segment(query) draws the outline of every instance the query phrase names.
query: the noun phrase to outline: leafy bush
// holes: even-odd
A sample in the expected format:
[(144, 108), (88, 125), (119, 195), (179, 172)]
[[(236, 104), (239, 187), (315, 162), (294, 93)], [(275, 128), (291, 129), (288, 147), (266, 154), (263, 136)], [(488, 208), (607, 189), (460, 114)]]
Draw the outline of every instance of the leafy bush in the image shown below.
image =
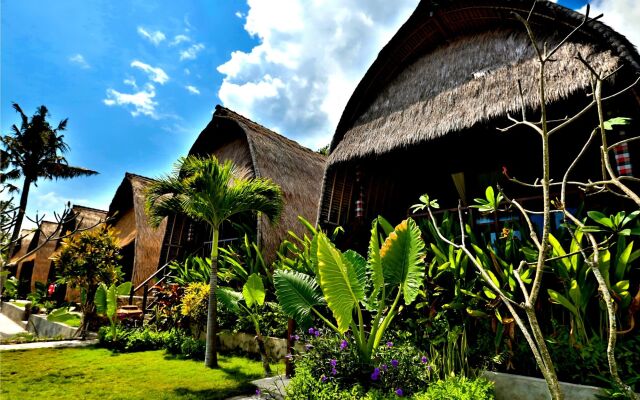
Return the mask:
[(210, 278), (211, 264), (210, 266), (211, 260), (207, 258), (203, 259), (195, 256), (189, 256), (184, 262), (172, 261), (168, 266), (170, 272), (170, 276), (169, 280), (174, 283), (184, 286), (194, 283), (208, 283)]
[(389, 340), (375, 350), (372, 358), (373, 366), (361, 359), (354, 338), (350, 337), (344, 339), (334, 334), (321, 334), (316, 337), (316, 330), (312, 328), (306, 345), (308, 352), (296, 356), (296, 369), (308, 370), (314, 382), (329, 383), (339, 389), (344, 390), (359, 386), (371, 391), (373, 398), (383, 398), (388, 394), (394, 394), (399, 388), (404, 396), (419, 392), (430, 380), (433, 372), (430, 360), (407, 340), (394, 343)]
[(314, 376), (313, 370), (313, 366), (308, 364), (304, 364), (296, 366), (296, 374), (291, 380), (286, 389), (287, 395), (287, 399), (296, 400), (306, 400), (312, 397), (318, 400), (349, 400), (362, 399), (364, 391), (360, 385), (355, 385), (348, 391), (344, 390), (334, 381), (320, 379)]
[(144, 351), (162, 349), (170, 334), (169, 332), (160, 332), (144, 328), (142, 329), (134, 329), (128, 330), (117, 327), (115, 339), (111, 328), (106, 326), (100, 328), (98, 334), (100, 345), (115, 351), (128, 352)]
[(184, 291), (184, 296), (182, 297), (180, 311), (182, 315), (188, 317), (192, 325), (195, 329), (195, 335), (199, 336), (200, 332), (204, 329), (206, 323), (209, 292), (209, 285), (205, 283), (192, 283), (187, 285)]
[(493, 383), (483, 378), (470, 379), (463, 377), (452, 376), (444, 380), (440, 380), (431, 384), (425, 393), (415, 396), (416, 400), (478, 400), (476, 399), (490, 400), (495, 399), (493, 388)]

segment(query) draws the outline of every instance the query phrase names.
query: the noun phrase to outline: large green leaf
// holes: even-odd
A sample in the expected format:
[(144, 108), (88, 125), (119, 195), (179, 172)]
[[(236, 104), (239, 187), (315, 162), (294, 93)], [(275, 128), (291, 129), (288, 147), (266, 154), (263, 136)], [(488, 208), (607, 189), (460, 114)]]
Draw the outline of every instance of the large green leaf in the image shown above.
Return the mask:
[(369, 296), (369, 303), (375, 302), (384, 285), (384, 280), (381, 257), (380, 254), (380, 246), (378, 230), (378, 222), (379, 218), (376, 218), (372, 224), (371, 234), (368, 252), (368, 266), (371, 272), (371, 277), (373, 288), (371, 293)]
[(560, 304), (566, 308), (572, 313), (577, 316), (578, 312), (575, 306), (566, 298), (559, 293), (551, 289), (547, 289), (548, 293), (550, 297), (552, 303)]
[(364, 286), (360, 284), (355, 270), (348, 260), (330, 241), (324, 234), (318, 234), (318, 269), (320, 280), (320, 285), (328, 305), (336, 319), (339, 332), (343, 333), (347, 331), (352, 320), (352, 313), (353, 309), (360, 301), (364, 299)]
[(117, 305), (117, 290), (115, 284), (112, 284), (107, 290), (107, 302), (106, 313), (107, 317), (112, 318), (116, 315)]
[(612, 220), (608, 217), (602, 213), (597, 211), (589, 211), (587, 214), (591, 219), (600, 224), (607, 227), (608, 228), (613, 229), (615, 228)]
[(130, 295), (132, 284), (131, 282), (124, 282), (118, 286), (116, 291), (118, 296), (123, 296)]
[(96, 310), (98, 314), (106, 314), (107, 308), (107, 286), (102, 282), (98, 287), (94, 296), (94, 302), (96, 306)]
[(300, 272), (289, 270), (276, 270), (273, 277), (276, 294), (279, 303), (282, 308), (283, 312), (295, 320), (305, 328), (311, 321), (310, 315), (312, 307), (322, 304), (323, 300), (315, 278)]
[(231, 289), (226, 287), (218, 287), (216, 291), (216, 295), (219, 302), (226, 308), (232, 312), (237, 315), (241, 315), (242, 311), (239, 302), (242, 300), (243, 296), (242, 294)]
[(343, 257), (347, 259), (349, 264), (351, 265), (356, 273), (357, 278), (361, 287), (366, 288), (367, 284), (367, 261), (361, 255), (356, 252), (352, 250), (348, 250), (343, 253)]
[(401, 222), (387, 238), (384, 243), (381, 249), (381, 257), (383, 269), (384, 281), (388, 284), (399, 284), (402, 288), (405, 304), (409, 306), (415, 299), (423, 282), (424, 272), (425, 271), (424, 260), (425, 255), (424, 251), (425, 245), (421, 237), (421, 233), (414, 220), (410, 218)]
[(627, 271), (627, 267), (631, 253), (632, 253), (634, 242), (630, 242), (626, 247), (621, 253), (617, 254), (615, 273), (616, 280), (622, 280), (625, 276)]
[(562, 246), (556, 238), (551, 234), (549, 234), (549, 241), (552, 247), (553, 251), (553, 256), (558, 257), (563, 257), (558, 260), (560, 264), (564, 267), (563, 275), (565, 279), (569, 272), (572, 268), (571, 262)]
[(248, 307), (252, 307), (254, 303), (260, 306), (264, 305), (265, 295), (265, 291), (264, 286), (262, 280), (258, 274), (255, 273), (250, 275), (247, 281), (244, 285), (242, 290), (242, 294), (244, 298), (245, 302)]

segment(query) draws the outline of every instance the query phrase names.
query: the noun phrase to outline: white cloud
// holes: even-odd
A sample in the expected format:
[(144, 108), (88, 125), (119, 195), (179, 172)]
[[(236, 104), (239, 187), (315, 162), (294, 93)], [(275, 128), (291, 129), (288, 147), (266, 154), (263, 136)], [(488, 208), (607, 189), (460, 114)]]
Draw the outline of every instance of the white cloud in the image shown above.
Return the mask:
[(180, 61), (187, 60), (192, 60), (197, 58), (197, 54), (205, 48), (205, 46), (201, 43), (196, 43), (198, 44), (194, 44), (188, 48), (180, 52)]
[[(625, 36), (635, 47), (640, 47), (640, 2), (637, 0), (592, 0), (591, 7), (590, 16), (595, 16), (600, 14), (604, 14), (601, 21), (609, 26), (619, 33)], [(583, 13), (586, 13), (586, 6), (578, 10)]]
[(148, 40), (156, 46), (158, 46), (161, 42), (165, 40), (166, 38), (165, 34), (163, 32), (159, 31), (150, 32), (145, 29), (144, 28), (139, 26), (137, 29), (138, 34), (142, 37)]
[(124, 79), (123, 82), (124, 84), (130, 86), (135, 89), (137, 89), (138, 86), (137, 85), (135, 79), (131, 78), (126, 78), (128, 79)]
[(185, 87), (189, 93), (197, 95), (201, 94), (200, 93), (199, 89), (197, 87), (190, 85), (185, 86)]
[(329, 0), (322, 2), (309, 2), (302, 0), (276, 0), (272, 1), (248, 0), (249, 10), (246, 16), (245, 30), (260, 41), (250, 52), (234, 51), (227, 62), (217, 68), (225, 76), (218, 95), (225, 105), (291, 137), (312, 148), (318, 148), (328, 143), (349, 97), (377, 54), (414, 10), (419, 0), (402, 0), (391, 2), (384, 0), (359, 1), (353, 0)]
[(188, 76), (189, 75), (191, 74), (191, 71), (187, 68), (184, 69), (184, 74)]
[(79, 66), (84, 69), (86, 69), (90, 68), (90, 66), (82, 54), (76, 54), (67, 59), (71, 62), (78, 65)]
[(134, 60), (130, 65), (131, 67), (138, 68), (145, 72), (149, 77), (149, 79), (153, 81), (162, 85), (169, 80), (169, 76), (165, 72), (165, 71), (158, 67), (153, 67), (138, 60)]
[(130, 94), (120, 92), (112, 88), (107, 89), (106, 94), (107, 98), (103, 100), (103, 103), (108, 106), (122, 106), (126, 107), (131, 106), (134, 107), (130, 114), (135, 117), (141, 114), (156, 119), (160, 118), (156, 111), (156, 106), (159, 104), (153, 100), (156, 95), (154, 86), (150, 84), (146, 84), (142, 90)]
[[(44, 218), (44, 220), (55, 222), (56, 220), (56, 212), (59, 217), (63, 213), (65, 206), (69, 201), (73, 205), (83, 205), (88, 206), (92, 203), (90, 200), (82, 198), (71, 198), (65, 197), (54, 191), (49, 191), (41, 193), (37, 186), (32, 192), (29, 201), (27, 213), (27, 216), (32, 219), (39, 218)], [(25, 218), (22, 225), (22, 229), (32, 229), (36, 228), (36, 224), (27, 218)]]
[(172, 42), (169, 44), (172, 46), (174, 46), (184, 42), (188, 42), (192, 40), (191, 39), (189, 36), (182, 34), (180, 34), (175, 36)]
[(239, 11), (236, 11), (235, 14), (235, 16), (242, 19), (245, 15)]

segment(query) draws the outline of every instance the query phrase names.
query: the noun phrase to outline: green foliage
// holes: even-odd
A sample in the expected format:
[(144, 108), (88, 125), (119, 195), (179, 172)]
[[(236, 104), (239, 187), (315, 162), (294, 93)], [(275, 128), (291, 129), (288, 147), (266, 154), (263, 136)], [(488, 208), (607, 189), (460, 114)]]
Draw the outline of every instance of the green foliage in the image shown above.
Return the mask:
[(484, 214), (493, 213), (499, 212), (500, 208), (504, 201), (504, 196), (500, 191), (496, 194), (492, 186), (488, 186), (485, 191), (485, 198), (475, 198), (474, 201), (476, 204), (470, 207), (475, 208)]
[(161, 332), (146, 328), (140, 329), (123, 329), (118, 326), (115, 334), (111, 328), (103, 327), (98, 331), (98, 335), (100, 346), (116, 351), (123, 352), (135, 352), (162, 349), (173, 335), (180, 334), (173, 331), (167, 332)]
[(640, 235), (640, 227), (630, 227), (629, 224), (636, 220), (640, 214), (640, 210), (637, 210), (627, 215), (626, 211), (621, 211), (608, 217), (604, 214), (598, 211), (590, 211), (587, 213), (590, 219), (599, 224), (595, 226), (585, 226), (583, 230), (585, 232), (599, 232), (612, 233), (623, 236)]
[(173, 261), (168, 264), (169, 272), (169, 276), (168, 281), (178, 284), (182, 286), (186, 286), (192, 283), (208, 283), (210, 278), (211, 268), (211, 260), (193, 256), (189, 256), (184, 262)]
[(362, 399), (364, 395), (364, 389), (359, 385), (355, 385), (349, 390), (343, 390), (337, 383), (329, 381), (325, 382), (313, 375), (313, 367), (308, 365), (301, 365), (296, 367), (296, 374), (291, 380), (286, 389), (287, 399), (294, 400), (307, 400), (311, 398), (319, 400), (353, 400)]
[(204, 328), (206, 322), (209, 297), (209, 292), (210, 286), (206, 283), (199, 282), (189, 284), (185, 289), (181, 302), (180, 311), (181, 315), (187, 317), (195, 329), (196, 336), (199, 336)]
[(493, 383), (483, 378), (470, 379), (465, 377), (452, 376), (444, 380), (440, 380), (429, 385), (426, 393), (416, 396), (416, 400), (471, 400), (482, 399), (490, 400), (495, 399), (493, 387)]
[[(18, 289), (19, 283), (18, 279), (14, 276), (4, 280), (2, 296), (8, 300), (16, 299), (18, 294)], [(2, 271), (4, 272), (8, 273), (8, 271)]]
[[(374, 349), (378, 347), (384, 333), (397, 312), (401, 297), (407, 306), (415, 300), (424, 275), (424, 243), (420, 236), (420, 231), (412, 219), (403, 220), (385, 239), (381, 247), (378, 226), (385, 228), (384, 220), (379, 218), (373, 221), (368, 261), (353, 251), (340, 252), (323, 232), (318, 232), (309, 242), (309, 259), (302, 263), (311, 271), (317, 271), (316, 277), (296, 271), (282, 270), (274, 274), (274, 283), (278, 299), (284, 311), (301, 324), (309, 324), (309, 316), (312, 312), (338, 333), (343, 334), (350, 329), (356, 342), (363, 362), (369, 363)], [(336, 323), (326, 319), (318, 309), (322, 305), (319, 288)], [(366, 329), (362, 313), (373, 310), (371, 327)]]
[(98, 314), (106, 316), (110, 322), (112, 337), (115, 338), (117, 334), (116, 328), (118, 321), (117, 316), (118, 296), (124, 296), (130, 294), (132, 287), (131, 282), (126, 282), (117, 286), (113, 284), (108, 287), (104, 283), (100, 283), (94, 297), (96, 308)]
[(220, 264), (218, 276), (230, 286), (237, 283), (242, 284), (253, 274), (263, 274), (271, 281), (271, 272), (266, 263), (260, 249), (255, 242), (251, 241), (246, 233), (243, 239), (239, 244), (233, 244), (226, 248), (220, 248)]
[[(104, 225), (92, 230), (85, 231), (62, 240), (62, 247), (59, 255), (54, 259), (59, 283), (67, 284), (70, 288), (79, 288), (87, 291), (91, 288), (96, 289), (99, 283), (111, 284), (119, 282), (122, 274), (118, 263), (121, 259), (114, 230)], [(91, 303), (94, 299), (88, 299)]]
[(47, 320), (55, 322), (63, 323), (72, 326), (78, 326), (82, 315), (78, 312), (73, 311), (72, 307), (62, 307), (52, 310), (47, 316)]

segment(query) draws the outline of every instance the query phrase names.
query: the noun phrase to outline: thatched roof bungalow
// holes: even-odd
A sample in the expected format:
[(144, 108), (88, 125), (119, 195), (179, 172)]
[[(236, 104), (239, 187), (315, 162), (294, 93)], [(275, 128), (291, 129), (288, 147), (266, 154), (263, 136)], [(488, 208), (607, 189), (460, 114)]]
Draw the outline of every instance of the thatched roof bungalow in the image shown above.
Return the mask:
[[(20, 233), (20, 241), (16, 247), (15, 251), (8, 264), (11, 274), (16, 277), (19, 281), (23, 280), (27, 283), (22, 284), (21, 294), (25, 294), (30, 286), (30, 282), (33, 269), (33, 265), (36, 257), (35, 253), (31, 254), (24, 258), (23, 258), (27, 253), (35, 248), (35, 243), (33, 239), (35, 235), (34, 231), (22, 229)], [(25, 274), (22, 277), (21, 274)]]
[[(255, 227), (255, 239), (262, 250), (267, 261), (274, 260), (277, 248), (290, 230), (301, 234), (302, 227), (298, 220), (299, 215), (311, 221), (316, 219), (317, 207), (325, 161), (325, 157), (224, 107), (217, 105), (211, 121), (201, 133), (190, 150), (189, 155), (214, 155), (221, 160), (231, 160), (250, 177), (269, 178), (281, 187), (284, 197), (284, 208), (278, 224), (271, 225), (265, 218), (252, 218), (245, 223)], [(164, 240), (162, 261), (166, 262), (176, 258), (182, 258), (200, 249), (210, 247), (211, 238), (208, 227), (196, 224), (183, 216), (169, 217), (167, 233)], [(221, 235), (222, 240), (234, 238), (238, 233), (230, 226), (224, 226)]]
[[(393, 220), (404, 217), (410, 205), (416, 203), (419, 195), (427, 192), (446, 206), (455, 207), (458, 198), (468, 201), (481, 194), (485, 187), (501, 179), (503, 165), (511, 175), (532, 180), (540, 174), (539, 137), (523, 128), (500, 134), (496, 128), (510, 125), (506, 115), (520, 116), (521, 107), (518, 79), (522, 84), (524, 106), (531, 121), (539, 118), (536, 53), (515, 13), (528, 17), (533, 2), (529, 0), (447, 0), (435, 2), (425, 0), (382, 50), (353, 93), (342, 115), (333, 138), (323, 183), (318, 222), (325, 226), (343, 225), (347, 231), (380, 214)], [(590, 74), (575, 57), (579, 52), (599, 71), (606, 73), (621, 67), (606, 90), (609, 94), (633, 81), (640, 70), (640, 57), (629, 41), (598, 21), (592, 22), (570, 39), (555, 56), (556, 61), (548, 64), (546, 96), (552, 119), (571, 115), (590, 101), (585, 95), (590, 89)], [(554, 45), (583, 20), (582, 15), (553, 3), (538, 2), (531, 13), (530, 22), (538, 38)], [(571, 162), (597, 122), (596, 117), (590, 113), (553, 138), (553, 173), (558, 174)], [(638, 90), (627, 92), (624, 97), (607, 103), (607, 108), (619, 116), (640, 116)], [(596, 146), (577, 168), (584, 174), (599, 166)], [(506, 187), (518, 196), (528, 195), (518, 189)]]
[(158, 266), (162, 242), (166, 227), (166, 219), (157, 229), (150, 226), (145, 210), (145, 189), (153, 180), (149, 178), (127, 172), (113, 198), (108, 210), (109, 225), (116, 229), (118, 237), (118, 244), (121, 248), (122, 259), (121, 264), (125, 281), (131, 281), (134, 287), (141, 283), (156, 271)]

